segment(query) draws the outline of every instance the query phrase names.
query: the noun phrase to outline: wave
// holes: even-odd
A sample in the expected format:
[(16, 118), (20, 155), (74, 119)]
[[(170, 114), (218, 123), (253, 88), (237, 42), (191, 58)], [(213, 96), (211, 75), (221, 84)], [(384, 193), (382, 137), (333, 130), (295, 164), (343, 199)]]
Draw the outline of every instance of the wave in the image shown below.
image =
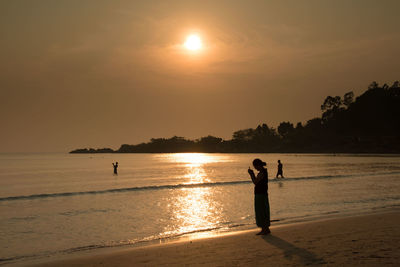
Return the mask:
[[(85, 191), (71, 192), (49, 193), (28, 195), (4, 197), (0, 198), (0, 202), (6, 201), (27, 200), (47, 198), (62, 197), (68, 197), (82, 195), (104, 194), (111, 193), (119, 193), (135, 191), (158, 190), (188, 188), (210, 187), (221, 186), (237, 185), (242, 184), (251, 184), (253, 181), (245, 180), (237, 180), (239, 181), (215, 182), (186, 184), (165, 185), (155, 186), (132, 187), (126, 188), (118, 188), (99, 190)], [(358, 176), (374, 176), (381, 175), (400, 174), (400, 172), (388, 172), (384, 173), (365, 174), (345, 175), (334, 175), (314, 176), (298, 177), (288, 178), (270, 179), (269, 181), (270, 183), (291, 181), (308, 180), (333, 179), (331, 178), (346, 178)]]
[(172, 189), (187, 188), (207, 187), (216, 186), (226, 185), (245, 184), (251, 183), (251, 181), (231, 181), (229, 182), (223, 182), (205, 183), (183, 184), (172, 185), (150, 186), (137, 187), (123, 188), (119, 188), (100, 190), (74, 192), (49, 193), (18, 196), (13, 196), (0, 198), (0, 202), (3, 201), (21, 200), (42, 198), (61, 197), (66, 197), (80, 195), (98, 194), (113, 193), (117, 193), (133, 191), (154, 190)]

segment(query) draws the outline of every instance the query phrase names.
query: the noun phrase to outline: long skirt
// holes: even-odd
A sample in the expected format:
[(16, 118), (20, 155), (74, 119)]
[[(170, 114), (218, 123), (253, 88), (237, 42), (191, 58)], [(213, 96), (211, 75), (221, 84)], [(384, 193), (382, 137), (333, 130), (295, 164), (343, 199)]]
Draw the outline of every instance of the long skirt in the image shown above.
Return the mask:
[(266, 194), (255, 194), (254, 202), (255, 206), (255, 211), (256, 223), (258, 227), (269, 227), (270, 225), (270, 208), (269, 204), (268, 195)]

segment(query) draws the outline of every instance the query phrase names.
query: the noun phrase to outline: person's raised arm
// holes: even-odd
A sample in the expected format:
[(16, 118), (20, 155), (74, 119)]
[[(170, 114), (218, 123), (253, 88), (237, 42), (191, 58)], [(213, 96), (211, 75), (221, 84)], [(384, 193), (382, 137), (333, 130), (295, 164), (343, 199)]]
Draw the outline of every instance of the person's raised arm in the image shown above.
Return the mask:
[(248, 171), (249, 174), (251, 178), (253, 183), (256, 184), (263, 178), (263, 176), (260, 172), (257, 176), (255, 175), (253, 170), (249, 168)]
[(252, 180), (254, 184), (256, 184), (261, 181), (264, 177), (265, 176), (265, 172), (259, 172), (256, 177), (254, 174), (254, 171), (253, 174)]

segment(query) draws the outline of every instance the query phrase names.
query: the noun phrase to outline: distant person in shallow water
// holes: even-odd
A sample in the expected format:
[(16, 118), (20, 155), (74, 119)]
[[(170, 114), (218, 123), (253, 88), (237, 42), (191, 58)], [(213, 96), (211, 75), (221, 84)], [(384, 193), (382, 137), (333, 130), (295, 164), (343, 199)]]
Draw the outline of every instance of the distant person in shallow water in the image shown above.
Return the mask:
[(255, 196), (254, 197), (255, 212), (256, 222), (257, 226), (261, 228), (261, 231), (256, 235), (267, 235), (271, 233), (269, 228), (270, 224), (270, 209), (268, 195), (268, 174), (267, 169), (263, 167), (267, 164), (259, 159), (255, 159), (253, 162), (254, 167), (258, 172), (257, 176), (255, 175), (253, 170), (249, 167), (248, 172), (255, 186), (254, 191)]
[(114, 170), (114, 174), (118, 174), (118, 170), (117, 172), (118, 166), (118, 162), (114, 163), (116, 164), (112, 163)]
[(278, 170), (276, 176), (276, 178), (280, 178), (278, 177), (280, 174), (281, 178), (284, 178), (283, 173), (283, 165), (279, 159), (278, 162)]

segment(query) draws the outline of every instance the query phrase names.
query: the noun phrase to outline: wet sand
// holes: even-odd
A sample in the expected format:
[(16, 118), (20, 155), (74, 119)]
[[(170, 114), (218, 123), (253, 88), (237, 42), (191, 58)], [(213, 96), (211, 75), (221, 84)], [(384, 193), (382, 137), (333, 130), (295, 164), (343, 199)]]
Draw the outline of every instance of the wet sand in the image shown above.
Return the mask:
[(256, 236), (257, 230), (253, 230), (207, 238), (180, 241), (144, 247), (126, 249), (99, 254), (82, 256), (42, 263), (35, 266), (164, 266), (195, 266), (199, 265), (216, 266), (304, 266), (315, 265), (338, 266), (397, 266), (400, 262), (400, 210), (395, 210), (388, 212), (366, 215), (329, 219), (311, 222), (271, 227), (272, 234), (268, 236)]

